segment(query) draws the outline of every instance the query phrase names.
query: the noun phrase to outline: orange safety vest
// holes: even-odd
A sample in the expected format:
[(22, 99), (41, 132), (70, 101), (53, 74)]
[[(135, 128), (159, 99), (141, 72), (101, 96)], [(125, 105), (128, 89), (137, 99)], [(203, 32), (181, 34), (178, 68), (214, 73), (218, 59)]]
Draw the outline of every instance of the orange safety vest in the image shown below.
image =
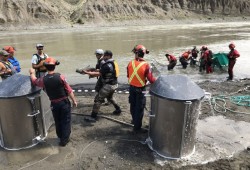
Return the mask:
[(134, 60), (130, 62), (128, 66), (128, 81), (130, 85), (137, 87), (144, 87), (146, 85), (146, 81), (145, 72), (147, 68), (147, 62), (143, 61), (140, 61)]

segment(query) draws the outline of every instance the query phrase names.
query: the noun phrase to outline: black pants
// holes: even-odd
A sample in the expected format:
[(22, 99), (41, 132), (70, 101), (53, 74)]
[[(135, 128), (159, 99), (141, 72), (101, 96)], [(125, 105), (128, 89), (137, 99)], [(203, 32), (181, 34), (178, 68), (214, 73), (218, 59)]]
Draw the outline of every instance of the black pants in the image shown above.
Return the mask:
[(174, 61), (170, 62), (168, 66), (168, 70), (171, 70), (176, 66), (177, 62), (178, 61)]
[(143, 93), (141, 92), (145, 91), (145, 87), (140, 88), (132, 86), (131, 85), (129, 89), (130, 95), (129, 94), (130, 111), (132, 116), (132, 120), (134, 124), (134, 130), (138, 130), (141, 129), (143, 116), (144, 114), (144, 110), (146, 102), (146, 99)]
[(181, 57), (179, 61), (181, 62), (183, 69), (186, 69), (188, 64), (187, 60), (185, 58)]
[(54, 118), (56, 130), (56, 135), (57, 133), (58, 138), (60, 138), (61, 142), (66, 141), (69, 139), (71, 132), (71, 105), (69, 99), (66, 99), (56, 103), (51, 103), (53, 116)]

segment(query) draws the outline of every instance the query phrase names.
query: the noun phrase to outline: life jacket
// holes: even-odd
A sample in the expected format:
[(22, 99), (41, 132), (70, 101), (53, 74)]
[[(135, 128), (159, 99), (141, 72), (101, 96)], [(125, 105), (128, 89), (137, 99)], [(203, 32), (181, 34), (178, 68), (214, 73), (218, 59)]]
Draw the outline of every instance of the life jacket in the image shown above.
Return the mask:
[(130, 85), (137, 87), (144, 87), (146, 84), (146, 79), (145, 74), (148, 64), (146, 61), (142, 61), (132, 60), (128, 65), (128, 81)]
[[(44, 53), (43, 52), (44, 57), (43, 59), (40, 55), (39, 56), (36, 52), (36, 54), (32, 54), (36, 56), (38, 60), (37, 63), (38, 64), (42, 61), (46, 59), (47, 57), (48, 59), (48, 55)], [(43, 71), (45, 70), (40, 70), (40, 68), (39, 68), (35, 70), (38, 72)]]
[(53, 100), (62, 98), (68, 96), (64, 87), (64, 84), (60, 77), (60, 73), (56, 73), (52, 74), (47, 74), (47, 75), (43, 77), (44, 84), (46, 92), (50, 100)]
[(117, 84), (117, 79), (119, 75), (119, 68), (117, 62), (112, 59), (108, 59), (110, 60), (104, 61), (106, 62), (102, 64), (101, 69), (105, 67), (108, 67), (109, 68), (109, 72), (105, 72), (105, 73), (101, 75), (102, 81), (105, 84), (110, 84), (112, 85)]
[(199, 51), (196, 49), (192, 49), (192, 52), (191, 50), (192, 57), (197, 58)]
[(240, 55), (238, 51), (234, 49), (233, 49), (229, 52), (228, 56), (229, 60), (234, 60), (239, 57), (240, 57)]
[(170, 62), (177, 61), (176, 57), (172, 55), (169, 55)]
[(189, 53), (188, 52), (184, 52), (182, 55), (183, 58), (187, 60), (189, 59)]
[(6, 69), (10, 69), (11, 71), (11, 73), (2, 75), (1, 76), (2, 79), (6, 79), (11, 76), (15, 74), (16, 72), (16, 71), (13, 66), (9, 61), (0, 61), (2, 63), (3, 63)]

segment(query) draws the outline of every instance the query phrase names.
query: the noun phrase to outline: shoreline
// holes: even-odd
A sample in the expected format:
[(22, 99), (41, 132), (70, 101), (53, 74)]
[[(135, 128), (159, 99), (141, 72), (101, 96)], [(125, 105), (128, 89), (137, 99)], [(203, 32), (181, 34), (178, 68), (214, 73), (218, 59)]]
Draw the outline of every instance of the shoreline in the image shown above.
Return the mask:
[[(213, 16), (207, 16), (207, 18), (196, 18), (174, 19), (161, 19), (129, 20), (121, 20), (109, 22), (110, 21), (102, 21), (100, 22), (96, 21), (88, 22), (83, 24), (65, 23), (52, 24), (50, 23), (27, 26), (26, 23), (18, 23), (10, 24), (12, 23), (4, 24), (0, 25), (0, 32), (3, 31), (9, 31), (40, 30), (66, 29), (64, 30), (71, 29), (93, 28), (108, 27), (106, 28), (113, 27), (121, 27), (144, 26), (165, 25), (171, 25), (192, 24), (203, 24), (224, 23), (228, 23), (249, 22), (250, 20), (250, 16), (243, 16), (235, 17), (221, 16), (217, 17)], [(224, 18), (219, 18), (222, 17)]]

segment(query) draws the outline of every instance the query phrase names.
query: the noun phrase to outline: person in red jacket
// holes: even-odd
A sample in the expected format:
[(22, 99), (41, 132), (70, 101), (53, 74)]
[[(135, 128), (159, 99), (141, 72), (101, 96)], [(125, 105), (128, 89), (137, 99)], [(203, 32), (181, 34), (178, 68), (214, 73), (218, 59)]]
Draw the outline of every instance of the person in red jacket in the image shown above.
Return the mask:
[(188, 51), (184, 52), (181, 56), (179, 60), (181, 63), (183, 67), (183, 69), (186, 69), (188, 64), (188, 61), (190, 58), (191, 51)]
[(177, 60), (175, 56), (172, 55), (167, 53), (167, 54), (164, 55), (167, 57), (167, 58), (169, 62), (168, 69), (168, 70), (172, 70), (176, 65), (177, 64)]
[(235, 49), (235, 45), (234, 43), (230, 43), (229, 46), (230, 51), (227, 56), (229, 60), (228, 72), (229, 76), (227, 80), (233, 80), (233, 68), (236, 62), (236, 58), (240, 57), (240, 56), (239, 52)]
[(209, 50), (206, 46), (202, 46), (201, 51), (200, 66), (200, 72), (202, 72), (202, 70), (206, 70), (206, 74), (207, 72), (208, 74), (213, 72), (212, 65), (212, 55), (213, 55), (211, 50)]

